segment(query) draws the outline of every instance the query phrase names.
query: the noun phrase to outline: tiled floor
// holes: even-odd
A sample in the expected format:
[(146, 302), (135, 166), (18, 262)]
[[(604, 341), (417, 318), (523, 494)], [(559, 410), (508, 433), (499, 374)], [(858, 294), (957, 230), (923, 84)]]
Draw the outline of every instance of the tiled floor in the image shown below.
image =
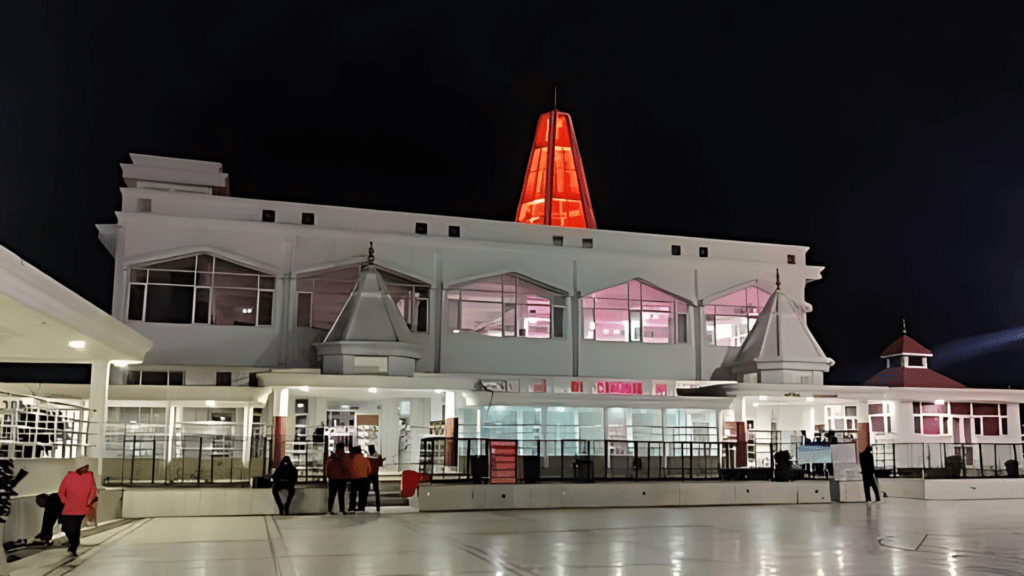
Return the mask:
[(381, 576), (398, 575), (522, 576), (763, 574), (768, 575), (923, 575), (1024, 574), (1024, 501), (941, 502), (892, 499), (879, 504), (842, 504), (645, 509), (610, 509), (322, 516), (152, 519), (108, 535), (103, 543), (87, 542), (82, 557), (54, 573), (81, 576), (241, 575), (276, 576), (344, 574)]

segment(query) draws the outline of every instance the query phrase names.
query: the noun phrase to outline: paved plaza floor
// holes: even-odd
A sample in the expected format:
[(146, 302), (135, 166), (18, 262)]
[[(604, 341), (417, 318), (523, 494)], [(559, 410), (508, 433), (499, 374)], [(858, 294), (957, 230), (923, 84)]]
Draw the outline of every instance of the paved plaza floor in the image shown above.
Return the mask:
[(882, 575), (1024, 575), (1024, 500), (956, 501), (952, 502), (891, 499), (881, 503), (671, 508), (642, 508), (440, 513), (387, 513), (380, 515), (144, 519), (88, 538), (80, 551), (82, 556), (53, 567), (66, 556), (66, 550), (47, 550), (51, 565), (16, 570), (14, 574), (68, 574), (80, 576), (244, 575), (248, 576), (345, 575), (573, 576), (612, 575)]

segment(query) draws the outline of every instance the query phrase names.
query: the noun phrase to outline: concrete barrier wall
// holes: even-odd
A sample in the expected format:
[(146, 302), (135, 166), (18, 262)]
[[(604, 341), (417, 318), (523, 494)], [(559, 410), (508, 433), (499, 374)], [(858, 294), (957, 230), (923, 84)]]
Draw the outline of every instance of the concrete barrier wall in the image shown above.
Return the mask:
[(924, 498), (928, 500), (971, 500), (994, 499), (1024, 499), (1024, 478), (986, 478), (972, 479), (966, 478), (945, 480), (946, 479), (924, 480)]
[(824, 482), (710, 482), (620, 482), (585, 484), (450, 485), (424, 485), (420, 487), (417, 502), (420, 511), (440, 511), (514, 509), (631, 507), (661, 507), (719, 505), (825, 503), (830, 501), (829, 486)]
[[(204, 516), (229, 516), (277, 514), (278, 510), (270, 488), (259, 489), (224, 487), (199, 488), (193, 487), (174, 487), (170, 488), (126, 488), (124, 496), (123, 517), (129, 518)], [(327, 512), (327, 488), (322, 485), (303, 486), (299, 485), (289, 510), (294, 514), (323, 514)], [(334, 510), (339, 510), (337, 502)]]
[[(18, 540), (30, 540), (40, 532), (43, 515), (43, 509), (37, 506), (35, 502), (35, 494), (26, 494), (12, 498), (11, 503), (12, 510), (3, 530), (3, 537), (4, 543), (14, 542)], [(100, 523), (121, 518), (123, 493), (122, 488), (108, 489), (99, 487), (99, 500), (97, 508), (97, 519)], [(62, 531), (59, 522), (54, 529), (55, 533)]]
[(889, 497), (897, 498), (920, 499), (925, 499), (925, 480), (921, 478), (878, 478), (879, 489), (884, 492)]

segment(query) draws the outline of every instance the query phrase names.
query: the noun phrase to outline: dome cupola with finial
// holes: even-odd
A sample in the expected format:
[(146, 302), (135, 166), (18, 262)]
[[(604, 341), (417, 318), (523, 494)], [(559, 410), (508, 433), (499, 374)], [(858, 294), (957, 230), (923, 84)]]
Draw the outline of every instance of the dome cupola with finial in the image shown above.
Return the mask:
[(736, 357), (729, 365), (730, 375), (738, 381), (787, 384), (823, 384), (823, 376), (835, 362), (826, 356), (807, 326), (805, 320), (804, 308), (785, 295), (781, 288), (781, 281), (777, 270), (776, 290), (767, 301), (753, 328), (741, 347)]
[(886, 368), (867, 381), (866, 385), (898, 387), (946, 388), (967, 388), (963, 385), (928, 368), (928, 361), (933, 355), (931, 351), (907, 335), (905, 319), (903, 325), (903, 334), (883, 351), (880, 357), (886, 361)]
[(422, 357), (421, 345), (417, 343), (403, 317), (389, 294), (386, 283), (374, 262), (373, 247), (371, 242), (368, 258), (356, 282), (354, 290), (342, 308), (338, 316), (323, 342), (315, 345), (318, 355), (323, 358), (322, 374), (373, 374), (395, 376), (414, 376), (415, 361)]

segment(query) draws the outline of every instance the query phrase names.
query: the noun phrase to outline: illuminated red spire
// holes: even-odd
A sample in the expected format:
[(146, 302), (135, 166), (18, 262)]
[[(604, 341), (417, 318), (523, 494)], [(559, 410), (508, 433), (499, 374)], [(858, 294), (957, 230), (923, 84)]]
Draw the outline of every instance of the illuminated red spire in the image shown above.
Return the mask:
[(570, 116), (556, 109), (541, 115), (538, 123), (516, 218), (516, 222), (579, 228), (596, 228), (581, 158)]

